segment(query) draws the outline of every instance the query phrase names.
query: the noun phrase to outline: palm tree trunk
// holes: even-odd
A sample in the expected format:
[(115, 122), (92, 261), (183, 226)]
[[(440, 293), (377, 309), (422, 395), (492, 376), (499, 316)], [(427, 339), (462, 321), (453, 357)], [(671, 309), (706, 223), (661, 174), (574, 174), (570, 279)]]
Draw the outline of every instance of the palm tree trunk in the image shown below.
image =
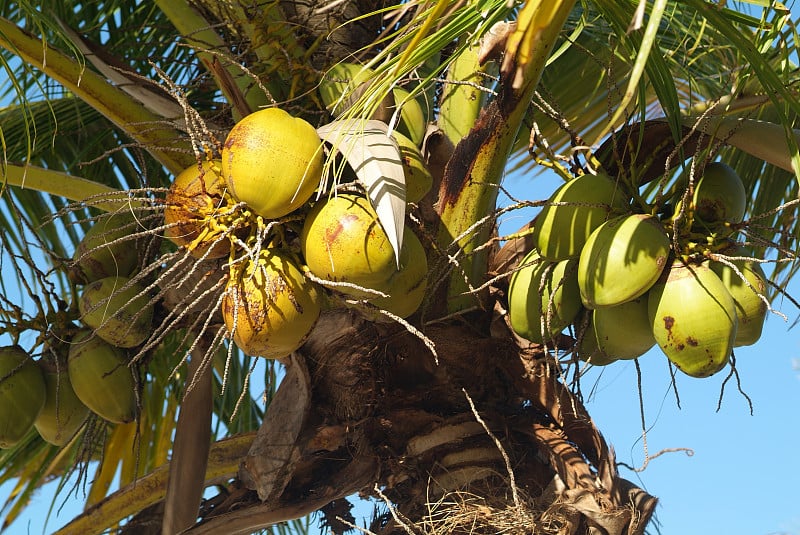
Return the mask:
[[(339, 498), (358, 492), (386, 499), (393, 507), (370, 528), (374, 533), (426, 533), (446, 526), (450, 533), (492, 532), (514, 528), (513, 532), (576, 533), (642, 534), (657, 500), (618, 476), (613, 454), (578, 399), (566, 388), (540, 348), (519, 347), (511, 336), (493, 337), (484, 334), (489, 315), (465, 317), (463, 323), (431, 325), (425, 333), (437, 348), (438, 363), (423, 340), (394, 325), (369, 323), (345, 310), (324, 315), (307, 344), (295, 355), (284, 385), (267, 413), (264, 424), (240, 470), (240, 480), (249, 488), (230, 511), (221, 507), (189, 533), (214, 533), (216, 528), (238, 526), (244, 531), (285, 518), (290, 511), (307, 514)], [(281, 401), (295, 400), (305, 416), (286, 416), (287, 404)], [(339, 532), (347, 528), (332, 515), (322, 521)], [(288, 420), (278, 441), (274, 426)], [(287, 444), (287, 432), (296, 439)]]

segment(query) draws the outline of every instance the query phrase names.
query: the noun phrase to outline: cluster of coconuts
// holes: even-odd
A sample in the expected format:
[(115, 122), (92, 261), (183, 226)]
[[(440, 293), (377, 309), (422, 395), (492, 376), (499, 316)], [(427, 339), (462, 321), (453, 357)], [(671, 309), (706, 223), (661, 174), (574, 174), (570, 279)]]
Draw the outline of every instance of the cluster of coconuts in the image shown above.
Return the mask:
[(707, 165), (691, 194), (682, 194), (671, 214), (634, 213), (625, 191), (608, 176), (581, 175), (557, 188), (534, 222), (533, 239), (535, 245), (512, 276), (509, 289), (509, 321), (516, 334), (535, 343), (547, 343), (568, 327), (578, 336), (575, 351), (579, 359), (598, 365), (639, 357), (657, 344), (676, 368), (693, 377), (707, 377), (725, 368), (734, 347), (753, 344), (760, 338), (768, 307), (765, 295), (766, 277), (758, 262), (734, 236), (746, 210), (746, 193), (740, 177), (726, 164), (716, 161)]
[(33, 427), (50, 444), (62, 446), (69, 442), (80, 430), (91, 412), (112, 423), (127, 423), (135, 419), (137, 409), (134, 373), (130, 366), (128, 350), (142, 343), (152, 332), (153, 307), (142, 284), (132, 280), (138, 268), (139, 252), (130, 237), (140, 225), (132, 212), (121, 211), (97, 217), (75, 250), (67, 275), (78, 288), (79, 324), (73, 324), (63, 332), (50, 334), (41, 356), (37, 359), (17, 345), (0, 348), (0, 439), (0, 448), (14, 447)]
[[(314, 326), (323, 308), (348, 299), (383, 309), (401, 318), (415, 313), (424, 296), (427, 271), (425, 252), (414, 232), (407, 228), (400, 253), (397, 257), (368, 197), (359, 191), (340, 192), (320, 191), (324, 170), (325, 147), (315, 128), (307, 121), (278, 108), (266, 108), (242, 118), (226, 136), (219, 160), (205, 161), (178, 174), (165, 197), (164, 232), (170, 240), (198, 259), (226, 259), (227, 283), (220, 305), (225, 325), (234, 343), (246, 354), (279, 359), (298, 349)], [(416, 144), (395, 133), (409, 187), (407, 201), (422, 199), (432, 181)]]
[(80, 286), (78, 305), (82, 327), (70, 340), (67, 364), (68, 375), (79, 399), (92, 411), (109, 422), (126, 423), (135, 419), (137, 409), (134, 370), (130, 365), (130, 351), (145, 342), (153, 331), (154, 307), (144, 283), (138, 278), (139, 257), (138, 242), (130, 238), (142, 229), (142, 223), (134, 212), (123, 210), (99, 216), (76, 248), (70, 273), (72, 281)]
[[(228, 281), (220, 305), (224, 322), (234, 342), (247, 354), (280, 359), (299, 347), (312, 329), (324, 307), (355, 301), (373, 312), (378, 308), (403, 319), (417, 311), (424, 297), (428, 270), (425, 249), (409, 227), (397, 256), (368, 197), (356, 189), (342, 194), (320, 190), (326, 148), (312, 125), (276, 107), (252, 113), (235, 125), (225, 140), (220, 159), (204, 161), (177, 174), (165, 197), (163, 231), (168, 239), (199, 260), (227, 259)], [(112, 423), (132, 422), (137, 414), (136, 383), (129, 352), (145, 343), (153, 332), (154, 303), (139, 275), (140, 256), (136, 234), (149, 234), (133, 211), (122, 210), (97, 217), (76, 249), (67, 275), (78, 290), (79, 323), (57, 336), (38, 359), (17, 345), (0, 348), (0, 449), (17, 445), (34, 428), (46, 442), (62, 447), (78, 434), (91, 412)], [(412, 99), (403, 108), (398, 129), (394, 133), (406, 179), (406, 201), (418, 202), (433, 183), (419, 148), (426, 124), (418, 103)], [(344, 89), (332, 81), (319, 88), (323, 99)], [(397, 88), (394, 98), (405, 99), (408, 94)]]

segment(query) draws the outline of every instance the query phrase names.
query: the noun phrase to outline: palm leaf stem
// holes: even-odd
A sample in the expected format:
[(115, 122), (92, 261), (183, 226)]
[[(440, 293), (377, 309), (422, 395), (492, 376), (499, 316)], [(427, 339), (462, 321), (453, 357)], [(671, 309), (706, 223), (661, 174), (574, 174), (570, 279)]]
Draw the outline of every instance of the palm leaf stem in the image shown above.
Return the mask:
[[(498, 97), (481, 117), (469, 135), (459, 143), (446, 169), (439, 195), (441, 224), (437, 241), (442, 250), (448, 250), (456, 242), (465, 255), (460, 261), (460, 269), (452, 276), (448, 292), (448, 311), (453, 312), (473, 306), (475, 298), (469, 294), (471, 286), (486, 275), (488, 258), (485, 252), (471, 254), (489, 237), (490, 225), (484, 225), (473, 231), (474, 225), (486, 217), (495, 207), (499, 185), (504, 175), (505, 166), (547, 61), (576, 0), (561, 0), (554, 2), (543, 0), (530, 0), (520, 12), (517, 29), (509, 38), (506, 48), (506, 58), (513, 57), (513, 61), (503, 62), (503, 75), (509, 78)], [(511, 88), (511, 76), (515, 80)]]
[[(134, 482), (107, 497), (91, 507), (59, 530), (53, 535), (89, 535), (103, 532), (106, 528), (165, 498), (169, 469), (169, 464), (161, 466)], [(255, 436), (255, 432), (228, 437), (211, 445), (205, 476), (206, 483), (233, 478), (237, 474), (240, 460), (245, 456)]]
[[(99, 183), (65, 173), (30, 165), (20, 165), (8, 164), (0, 167), (0, 177), (3, 181), (3, 185), (44, 192), (78, 202), (100, 195), (113, 193), (120, 190)], [(111, 202), (99, 202), (92, 205), (107, 212), (119, 208), (119, 203)]]
[(180, 132), (165, 122), (164, 118), (146, 110), (142, 104), (126, 93), (83, 65), (4, 18), (0, 18), (0, 46), (17, 55), (25, 61), (41, 70), (86, 102), (144, 146), (155, 158), (171, 172), (176, 174), (193, 163), (195, 158), (190, 151)]

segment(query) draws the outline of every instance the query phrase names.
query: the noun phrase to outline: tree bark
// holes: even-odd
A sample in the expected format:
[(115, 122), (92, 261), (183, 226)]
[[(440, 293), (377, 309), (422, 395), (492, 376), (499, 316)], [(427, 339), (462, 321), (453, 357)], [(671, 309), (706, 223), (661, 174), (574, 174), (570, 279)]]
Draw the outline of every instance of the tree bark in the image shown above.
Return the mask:
[[(296, 437), (290, 446), (270, 435), (279, 419), (268, 414), (243, 466), (240, 480), (251, 490), (229, 512), (221, 507), (189, 533), (212, 533), (214, 525), (243, 532), (303, 515), (356, 492), (389, 500), (404, 521), (424, 533), (440, 503), (456, 503), (468, 495), (481, 499), (493, 514), (486, 518), (485, 530), (500, 529), (496, 523), (513, 512), (528, 529), (551, 525), (557, 516), (570, 533), (641, 534), (652, 513), (656, 500), (618, 476), (612, 451), (593, 424), (586, 410), (553, 371), (554, 364), (540, 348), (520, 348), (511, 336), (497, 338), (487, 335), (488, 319), (477, 315), (458, 323), (428, 325), (425, 334), (437, 347), (438, 365), (424, 341), (395, 325), (370, 323), (351, 311), (327, 312), (293, 361), (301, 356), (308, 362), (308, 383), (293, 362), (273, 408), (286, 407), (280, 400), (296, 399), (309, 412), (302, 417), (290, 417), (291, 426), (282, 430)], [(404, 533), (405, 528), (388, 514), (373, 529), (382, 534)], [(454, 522), (466, 511), (453, 509), (444, 516)]]

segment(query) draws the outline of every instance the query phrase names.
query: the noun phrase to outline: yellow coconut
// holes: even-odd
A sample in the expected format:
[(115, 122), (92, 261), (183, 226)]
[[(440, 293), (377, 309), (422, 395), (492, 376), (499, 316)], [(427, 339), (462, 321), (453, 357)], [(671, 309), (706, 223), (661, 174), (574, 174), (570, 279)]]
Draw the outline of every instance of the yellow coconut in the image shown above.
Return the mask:
[[(301, 249), (307, 266), (313, 274), (325, 280), (350, 283), (366, 288), (383, 291), (388, 289), (388, 280), (396, 271), (397, 263), (392, 245), (368, 199), (362, 196), (353, 194), (343, 194), (318, 202), (307, 215), (301, 235)], [(370, 297), (370, 294), (342, 286), (335, 289), (358, 298)]]
[(45, 403), (45, 383), (40, 369), (27, 353), (20, 346), (10, 346), (0, 347), (0, 448), (5, 449), (10, 448), (18, 444), (33, 427), (34, 422)]
[(370, 300), (371, 303), (404, 319), (416, 312), (424, 300), (427, 284), (428, 265), (424, 247), (411, 229), (406, 228), (400, 255), (400, 269), (390, 276), (387, 282), (387, 288), (385, 292), (389, 297), (377, 297)]
[(228, 208), (225, 199), (226, 185), (221, 176), (221, 165), (219, 161), (210, 162), (205, 161), (200, 165), (194, 165), (184, 170), (176, 176), (165, 198), (164, 220), (167, 225), (164, 235), (180, 247), (186, 247), (194, 257), (213, 259), (228, 256), (232, 242), (224, 238), (220, 241), (221, 231), (215, 223), (214, 215)]
[(117, 347), (128, 348), (134, 347), (145, 341), (152, 332), (153, 305), (149, 303), (150, 298), (143, 286), (124, 277), (108, 277), (94, 282), (86, 286), (81, 293), (78, 304), (82, 322), (94, 329), (98, 336)]
[(590, 234), (605, 221), (623, 212), (628, 200), (620, 188), (611, 178), (601, 175), (596, 176), (587, 174), (574, 178), (557, 189), (537, 217), (532, 238), (543, 258), (552, 261), (558, 261), (578, 256)]
[(725, 367), (731, 353), (737, 330), (737, 322), (735, 302), (720, 278), (705, 264), (689, 265), (676, 261), (665, 272), (648, 293), (648, 315), (656, 342), (669, 359), (683, 372), (693, 377), (706, 377), (716, 373)]
[(137, 410), (135, 384), (133, 371), (129, 366), (127, 355), (123, 349), (114, 346), (95, 335), (90, 329), (81, 331), (73, 337), (69, 351), (67, 368), (69, 379), (75, 394), (92, 412), (112, 423), (126, 423), (135, 420)]
[(253, 113), (245, 117), (232, 128), (225, 141), (222, 152), (222, 172), (229, 191), (235, 200), (246, 203), (256, 214), (269, 219), (281, 217), (295, 210), (307, 202), (318, 185), (322, 174), (323, 159), (322, 142), (313, 126), (303, 119), (294, 117), (279, 108), (268, 108)]
[(591, 309), (618, 305), (643, 295), (659, 277), (667, 263), (670, 249), (670, 241), (660, 222), (654, 216), (642, 214), (633, 214), (615, 218), (600, 225), (588, 238), (579, 256), (578, 278), (582, 300), (585, 306)]
[(221, 305), (221, 309), (225, 324), (237, 346), (246, 354), (268, 358), (282, 358), (300, 347), (319, 317), (321, 296), (315, 284), (306, 278), (292, 259), (285, 253), (276, 249), (263, 249), (256, 264), (250, 261), (232, 272)]

